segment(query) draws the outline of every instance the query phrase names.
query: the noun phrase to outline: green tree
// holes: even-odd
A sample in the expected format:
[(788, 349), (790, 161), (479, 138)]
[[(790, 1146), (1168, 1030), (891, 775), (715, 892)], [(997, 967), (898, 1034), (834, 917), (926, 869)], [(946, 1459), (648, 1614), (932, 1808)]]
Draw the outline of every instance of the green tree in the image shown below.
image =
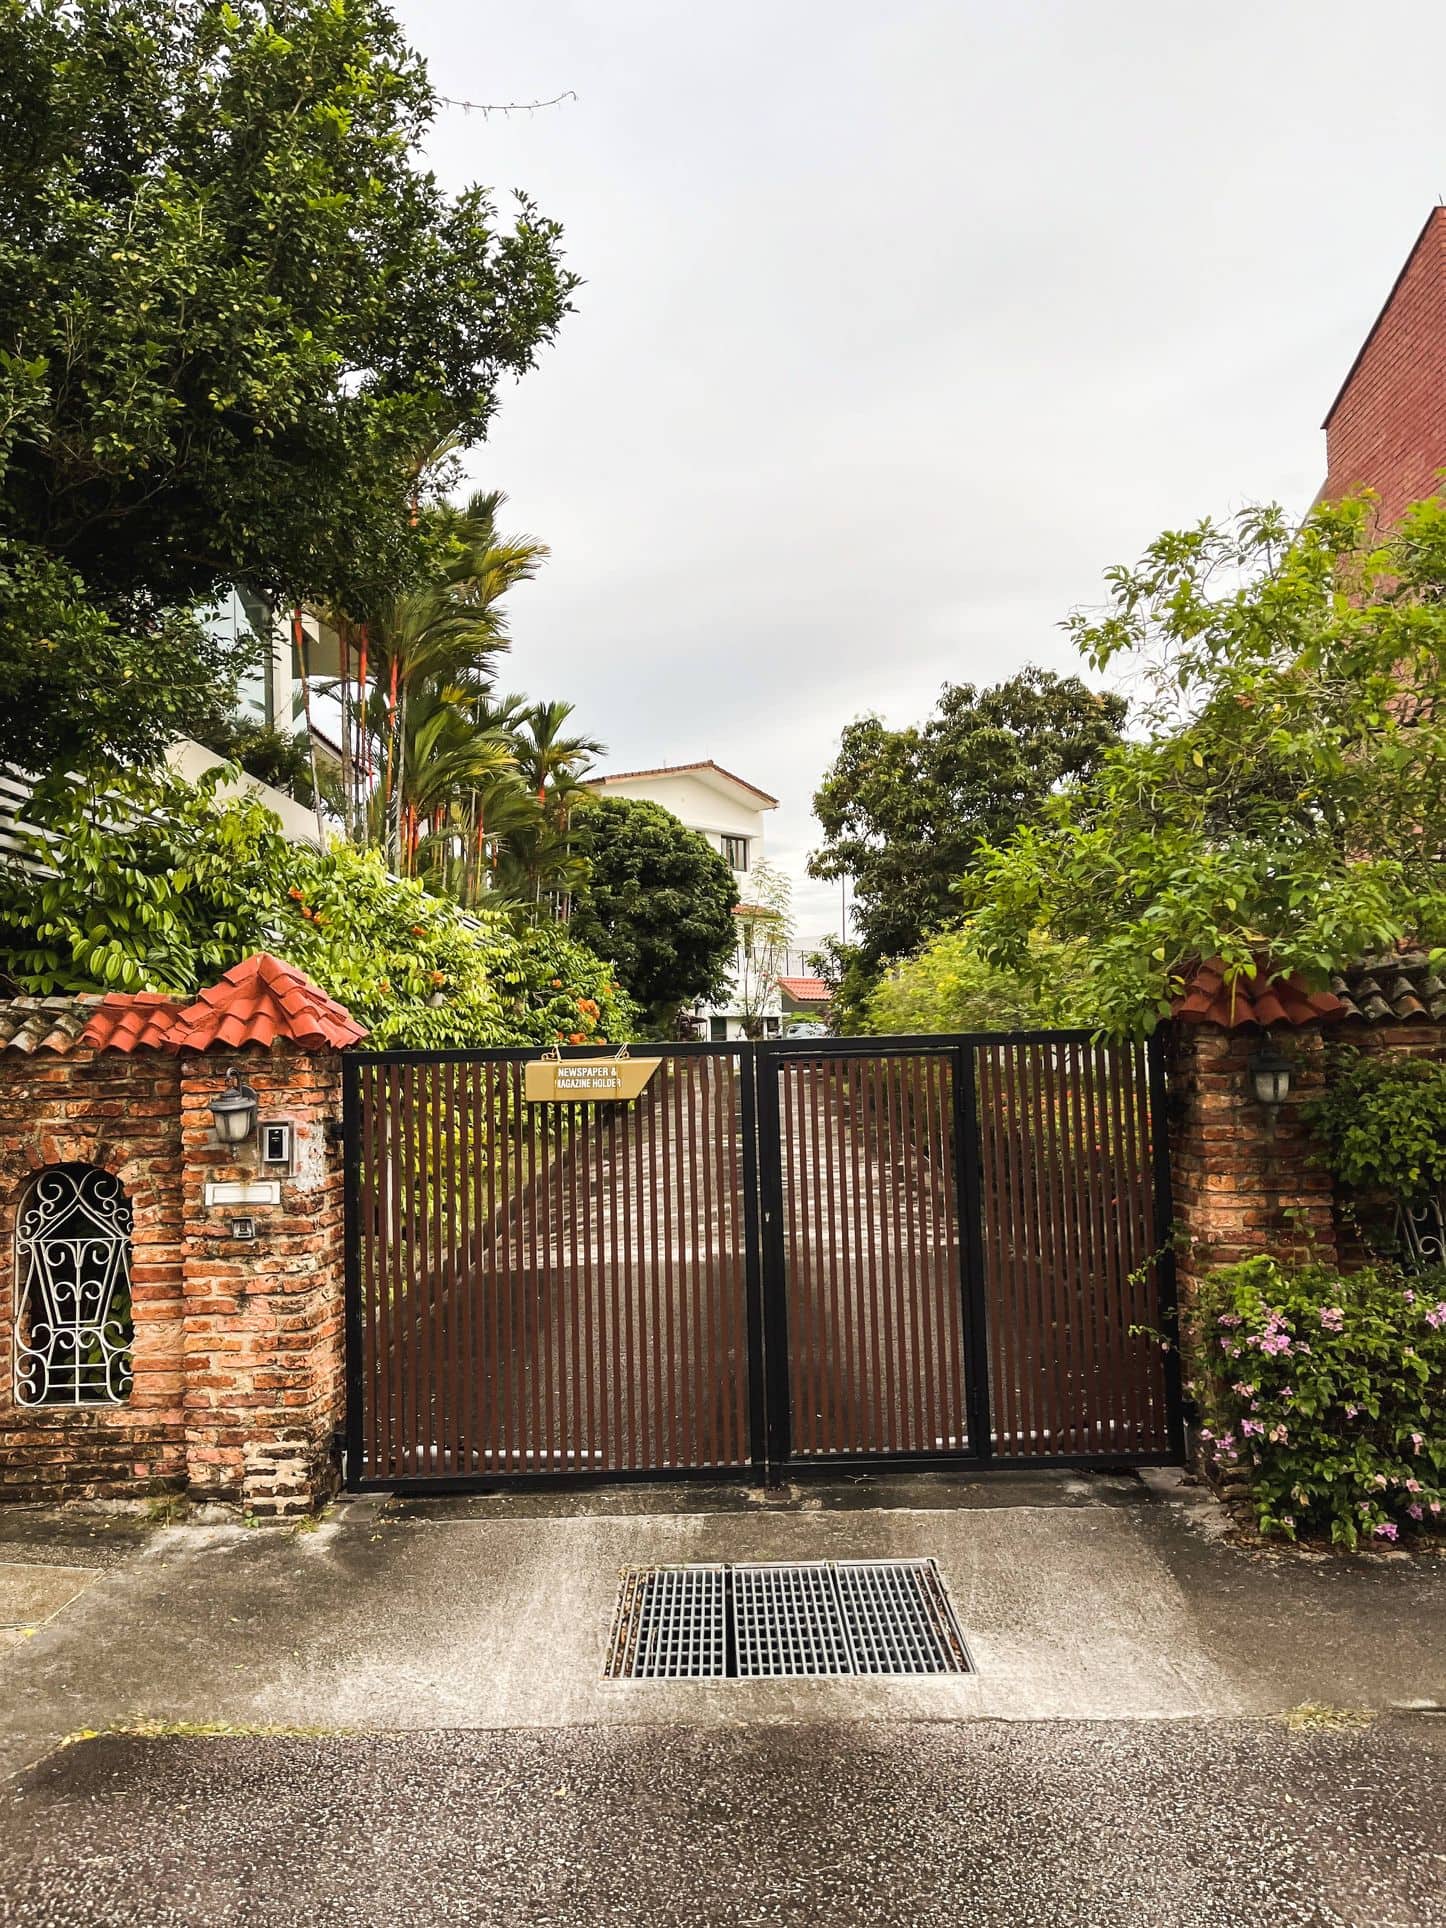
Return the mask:
[(517, 761), (506, 732), (488, 713), (495, 661), (511, 645), (504, 596), (518, 584), (533, 579), (549, 550), (529, 536), (504, 536), (496, 521), (506, 497), (501, 491), (478, 491), (461, 508), (440, 505), (426, 514), (424, 525), (431, 565), (425, 581), (372, 604), (359, 632), (372, 685), (365, 718), (377, 782), (370, 799), (369, 839), (383, 849), (392, 868), (409, 875), (417, 868), (419, 844), (429, 828), (475, 842), (478, 794)]
[(1018, 824), (1034, 818), (1053, 789), (1094, 769), (1118, 736), (1127, 708), (1121, 699), (1092, 691), (1079, 679), (1029, 667), (1007, 681), (981, 691), (971, 685), (945, 684), (935, 711), (921, 724), (890, 730), (877, 715), (860, 718), (844, 729), (839, 753), (812, 803), (825, 840), (809, 859), (810, 875), (827, 880), (852, 879), (857, 943), (835, 958), (847, 1005), (858, 1006), (885, 961), (910, 955), (930, 935), (961, 920), (957, 886), (982, 846), (1002, 842)]
[(1055, 1026), (1082, 1026), (1093, 1018), (1075, 981), (1070, 957), (1057, 946), (1040, 943), (1030, 977), (992, 965), (980, 956), (969, 931), (957, 928), (932, 937), (914, 956), (887, 968), (867, 999), (856, 1028), (864, 1033), (891, 1034), (1006, 1031)]
[(1298, 531), (1273, 507), (1159, 538), (1136, 567), (1111, 570), (1112, 607), (1099, 621), (1080, 616), (1072, 625), (1081, 650), (1098, 670), (1128, 657), (1137, 667), (1147, 738), (1117, 745), (1094, 773), (1049, 801), (1043, 818), (983, 855), (965, 885), (972, 935), (986, 960), (1029, 975), (1038, 933), (1082, 949), (1094, 1007), (1111, 1030), (1140, 1032), (1166, 1010), (1191, 962), (1220, 957), (1228, 980), (1298, 971), (1319, 985), (1335, 969), (1408, 938), (1435, 946), (1446, 938), (1446, 501), (1415, 504), (1397, 530), (1377, 540), (1368, 497), (1314, 511)]
[(508, 223), (479, 188), (450, 198), (414, 158), (437, 107), (430, 80), (380, 0), (0, 0), (0, 755), (33, 769), (153, 754), (179, 731), (213, 723), (233, 661), (186, 613), (235, 581), (283, 601), (363, 611), (421, 578), (428, 559), (417, 499), (447, 478), (421, 475), (416, 455), (449, 434), (469, 445), (483, 436), (503, 380), (527, 369), (566, 313), (575, 279), (561, 266), (559, 230), (524, 201)]
[(734, 915), (738, 894), (732, 872), (721, 854), (664, 807), (647, 801), (605, 797), (578, 808), (575, 819), (577, 851), (588, 867), (588, 882), (575, 894), (570, 929), (572, 934), (615, 963), (621, 981), (659, 1035), (673, 1036), (681, 1009), (699, 1000), (719, 998), (725, 990), (738, 935)]
[(784, 972), (795, 934), (790, 878), (766, 860), (755, 864), (748, 878), (748, 900), (737, 909), (738, 941), (732, 993), (747, 1038), (755, 1040), (763, 1036), (765, 1019), (777, 1002), (779, 977)]
[(507, 917), (484, 909), (466, 913), (416, 882), (389, 874), (379, 854), (336, 842), (325, 853), (286, 841), (275, 818), (252, 797), (223, 795), (228, 772), (219, 768), (193, 787), (165, 774), (126, 773), (99, 785), (55, 780), (31, 800), (21, 835), (31, 861), (0, 863), (0, 976), (17, 990), (35, 994), (152, 989), (190, 997), (248, 954), (267, 949), (304, 969), (370, 1029), (374, 1044), (430, 1048), (626, 1040), (632, 1035), (633, 1011), (610, 964), (561, 932), (518, 934)]
[(575, 706), (559, 699), (524, 704), (508, 698), (510, 740), (520, 779), (536, 806), (531, 821), (521, 821), (499, 847), (493, 881), (531, 922), (544, 919), (554, 907), (566, 916), (573, 896), (586, 881), (586, 867), (578, 850), (573, 829), (573, 810), (586, 799), (584, 775), (604, 746), (592, 737), (567, 730)]

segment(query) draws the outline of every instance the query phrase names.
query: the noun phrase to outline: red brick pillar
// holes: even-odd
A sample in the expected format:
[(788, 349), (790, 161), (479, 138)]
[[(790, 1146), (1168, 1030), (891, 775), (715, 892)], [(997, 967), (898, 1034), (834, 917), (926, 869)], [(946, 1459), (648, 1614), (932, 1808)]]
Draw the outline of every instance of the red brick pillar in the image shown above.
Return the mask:
[(1290, 1096), (1272, 1123), (1252, 1092), (1249, 1060), (1265, 1039), (1254, 1025), (1228, 1029), (1211, 1023), (1175, 1023), (1169, 1043), (1169, 1128), (1174, 1219), (1181, 1247), (1178, 1260), (1182, 1302), (1188, 1306), (1194, 1282), (1210, 1268), (1264, 1252), (1290, 1259), (1337, 1259), (1331, 1178), (1319, 1159), (1300, 1114), (1302, 1106), (1324, 1087), (1323, 1043), (1318, 1029), (1301, 1027), (1271, 1038), (1293, 1061)]
[[(335, 1436), (343, 1416), (344, 1282), (342, 1156), (333, 1131), (342, 1114), (340, 1053), (275, 1041), (268, 1049), (214, 1050), (182, 1056), (181, 1102), (185, 1234), (183, 1254), (186, 1465), (192, 1497), (238, 1500), (255, 1516), (305, 1512), (335, 1486)], [(258, 1130), (241, 1146), (222, 1145), (216, 1135), (210, 1106), (233, 1069), (259, 1094)], [(262, 1130), (269, 1123), (290, 1126), (292, 1157), (285, 1168), (262, 1163)]]

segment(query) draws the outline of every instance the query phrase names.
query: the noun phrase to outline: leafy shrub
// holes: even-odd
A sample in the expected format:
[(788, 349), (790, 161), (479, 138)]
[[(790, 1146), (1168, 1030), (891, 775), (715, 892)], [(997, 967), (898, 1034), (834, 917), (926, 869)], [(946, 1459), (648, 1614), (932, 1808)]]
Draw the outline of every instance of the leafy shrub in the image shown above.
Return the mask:
[(1329, 1089), (1305, 1108), (1306, 1121), (1320, 1142), (1331, 1170), (1343, 1183), (1359, 1190), (1382, 1190), (1403, 1201), (1415, 1200), (1446, 1182), (1446, 1063), (1413, 1057), (1374, 1057), (1347, 1050), (1331, 1053)]
[(1361, 1539), (1388, 1541), (1442, 1524), (1446, 1476), (1446, 1270), (1408, 1280), (1383, 1267), (1342, 1275), (1319, 1263), (1289, 1269), (1265, 1255), (1215, 1270), (1203, 1281), (1189, 1322), (1197, 1372), (1191, 1388), (1206, 1418), (1199, 1432), (1216, 1472), (1246, 1471), (1260, 1531), (1294, 1538), (1328, 1533), (1335, 1543), (1354, 1548)]
[(96, 789), (63, 784), (32, 801), (26, 841), (49, 875), (13, 863), (0, 866), (0, 971), (21, 990), (38, 994), (150, 989), (191, 996), (249, 953), (265, 948), (302, 968), (368, 1027), (372, 1046), (427, 1049), (624, 1040), (632, 1035), (633, 1009), (614, 984), (610, 966), (559, 931), (518, 934), (500, 911), (464, 911), (414, 881), (390, 876), (378, 855), (336, 842), (325, 853), (286, 841), (273, 816), (252, 797), (220, 794), (234, 771), (220, 770), (191, 785), (169, 776), (128, 776)]
[(1034, 968), (1029, 976), (988, 963), (980, 955), (967, 929), (948, 931), (929, 940), (914, 956), (889, 967), (865, 1002), (860, 1030), (871, 1035), (974, 1031), (997, 1031), (1087, 1024), (1090, 1020), (1086, 998), (1074, 980), (1077, 961), (1062, 947), (1037, 939), (1031, 947)]

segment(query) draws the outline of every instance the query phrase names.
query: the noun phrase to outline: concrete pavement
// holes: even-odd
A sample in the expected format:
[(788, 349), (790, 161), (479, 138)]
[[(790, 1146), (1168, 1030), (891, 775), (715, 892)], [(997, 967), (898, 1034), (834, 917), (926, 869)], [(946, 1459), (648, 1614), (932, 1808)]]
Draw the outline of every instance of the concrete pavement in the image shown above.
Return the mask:
[[(741, 1720), (1099, 1720), (1265, 1716), (1308, 1702), (1377, 1709), (1446, 1702), (1446, 1560), (1300, 1561), (1225, 1544), (1214, 1505), (1177, 1481), (1037, 1476), (1014, 1483), (1014, 1505), (1000, 1506), (998, 1485), (900, 1481), (883, 1488), (799, 1489), (784, 1505), (735, 1493), (654, 1492), (643, 1514), (636, 1494), (426, 1503), (345, 1502), (313, 1532), (196, 1522), (96, 1537), (92, 1556), (73, 1516), (54, 1548), (37, 1521), (0, 1513), (0, 1559), (58, 1568), (54, 1585), (73, 1591), (77, 1568), (95, 1560), (88, 1582), (0, 1664), (12, 1689), (0, 1702), (0, 1771), (16, 1772), (71, 1733), (132, 1721), (205, 1722), (333, 1730), (733, 1724)], [(935, 1557), (978, 1667), (970, 1677), (859, 1680), (625, 1683), (601, 1678), (620, 1566), (651, 1562)]]

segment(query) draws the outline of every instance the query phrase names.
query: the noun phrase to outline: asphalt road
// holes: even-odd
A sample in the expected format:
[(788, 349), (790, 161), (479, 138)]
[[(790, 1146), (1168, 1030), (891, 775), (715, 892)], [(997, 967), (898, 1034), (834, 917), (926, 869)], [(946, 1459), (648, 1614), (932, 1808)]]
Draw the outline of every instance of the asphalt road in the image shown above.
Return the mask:
[(1433, 1927), (1446, 1921), (1446, 1720), (1408, 1716), (1361, 1727), (1266, 1722), (1006, 1723), (585, 1729), (280, 1738), (104, 1738), (59, 1751), (0, 1796), (0, 1921), (30, 1924), (186, 1924), (494, 1924), (861, 1923), (1117, 1928)]

